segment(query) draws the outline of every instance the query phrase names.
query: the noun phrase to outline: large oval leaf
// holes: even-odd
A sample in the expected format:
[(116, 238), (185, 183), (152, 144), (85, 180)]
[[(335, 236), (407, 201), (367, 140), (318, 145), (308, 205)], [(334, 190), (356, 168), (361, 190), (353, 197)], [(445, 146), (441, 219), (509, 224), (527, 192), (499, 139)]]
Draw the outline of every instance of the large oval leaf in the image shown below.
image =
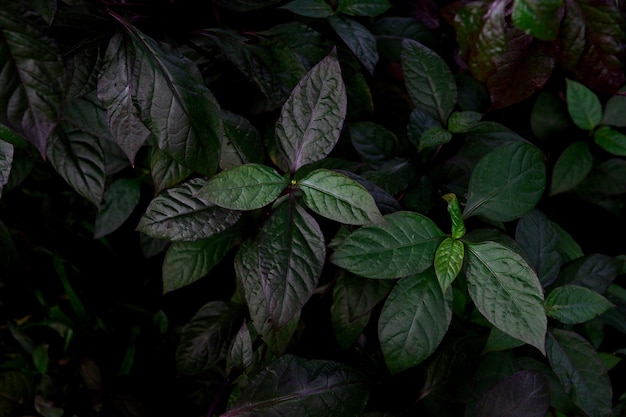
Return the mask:
[(468, 291), (476, 307), (487, 320), (502, 331), (539, 349), (542, 353), (545, 352), (545, 336), (547, 329), (547, 319), (544, 307), (543, 290), (535, 273), (522, 257), (508, 248), (498, 243), (488, 241), (474, 244), (466, 243), (466, 271)]
[(477, 215), (483, 216), (494, 221), (510, 221), (522, 216), (532, 209), (538, 202), (544, 191), (546, 179), (546, 169), (542, 152), (534, 146), (525, 142), (517, 142), (500, 146), (487, 154), (477, 164), (470, 178), (467, 200), (463, 214), (464, 218)]
[(197, 192), (205, 183), (204, 179), (196, 178), (164, 192), (153, 199), (148, 206), (137, 227), (138, 230), (154, 238), (166, 239), (174, 241), (192, 241), (206, 238), (222, 231), (234, 224), (241, 217), (241, 212), (222, 208), (196, 196)]
[(381, 223), (383, 219), (374, 199), (366, 189), (353, 179), (334, 171), (326, 169), (319, 169), (312, 172), (297, 183), (303, 194), (305, 205), (320, 215), (345, 224), (360, 225), (368, 223)]
[(433, 353), (447, 332), (452, 316), (452, 291), (447, 291), (445, 297), (432, 268), (419, 275), (406, 277), (399, 280), (391, 291), (384, 305), (379, 318), (378, 327), (378, 335), (385, 360), (391, 373), (397, 373), (421, 363)]
[(386, 224), (364, 226), (350, 234), (335, 251), (330, 258), (331, 262), (358, 275), (370, 278), (394, 279), (422, 272), (433, 264), (436, 249), (445, 236), (441, 230), (428, 218), (417, 213), (403, 211), (390, 214), (385, 216)]
[(580, 324), (590, 320), (603, 313), (614, 305), (604, 297), (591, 289), (575, 285), (567, 285), (553, 289), (545, 300), (547, 315), (560, 321), (565, 324)]
[(353, 417), (362, 413), (369, 395), (369, 390), (366, 379), (357, 371), (340, 363), (323, 360), (309, 360), (290, 355), (285, 355), (274, 362), (248, 382), (236, 403), (220, 417), (267, 417), (288, 416), (311, 417), (329, 416), (338, 417)]
[(294, 89), (282, 108), (276, 129), (276, 140), (278, 149), (280, 153), (280, 160), (276, 162), (284, 171), (293, 173), (303, 165), (319, 161), (328, 155), (338, 141), (346, 114), (347, 106), (347, 97), (336, 52), (332, 52), (309, 71), (300, 81)]

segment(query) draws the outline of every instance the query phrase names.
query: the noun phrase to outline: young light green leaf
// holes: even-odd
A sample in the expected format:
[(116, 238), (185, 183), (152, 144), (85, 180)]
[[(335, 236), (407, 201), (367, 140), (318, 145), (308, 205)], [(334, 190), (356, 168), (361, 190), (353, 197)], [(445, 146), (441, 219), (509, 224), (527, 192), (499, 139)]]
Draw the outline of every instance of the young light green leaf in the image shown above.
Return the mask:
[(572, 189), (582, 182), (592, 169), (593, 165), (593, 159), (587, 142), (583, 141), (577, 141), (572, 143), (562, 152), (554, 166), (552, 176), (550, 191), (550, 195), (554, 195), (559, 193), (568, 191)]
[(170, 292), (191, 284), (195, 282), (210, 272), (213, 267), (219, 263), (230, 250), (238, 237), (227, 229), (226, 231), (216, 234), (207, 238), (189, 242), (174, 242), (168, 248), (163, 261), (162, 269), (163, 293)]
[(481, 215), (492, 221), (510, 221), (522, 216), (532, 209), (539, 201), (544, 191), (546, 179), (546, 169), (542, 152), (534, 146), (525, 142), (514, 142), (501, 146), (490, 152), (477, 163), (470, 177), (468, 195), (463, 215), (464, 219), (476, 215)]
[(448, 193), (441, 197), (447, 202), (447, 210), (450, 216), (451, 222), (451, 237), (454, 239), (459, 239), (463, 237), (466, 233), (466, 229), (463, 221), (461, 209), (456, 195), (452, 193)]
[(363, 66), (368, 71), (370, 75), (373, 75), (375, 67), (379, 59), (376, 38), (365, 26), (353, 19), (335, 15), (329, 18), (328, 21), (333, 29)]
[(434, 264), (436, 276), (443, 291), (445, 292), (452, 283), (459, 273), (463, 264), (464, 254), (464, 244), (459, 240), (449, 238), (445, 238), (438, 247), (435, 254)]
[(94, 227), (94, 240), (111, 233), (116, 230), (130, 217), (140, 200), (140, 184), (138, 179), (121, 178), (114, 181), (105, 192), (101, 209), (96, 215)]
[(390, 373), (395, 374), (421, 363), (432, 354), (440, 343), (447, 331), (452, 317), (452, 290), (443, 293), (432, 268), (420, 274), (400, 279), (392, 289), (383, 307), (378, 322), (378, 332), (381, 348)]
[(337, 9), (337, 12), (355, 16), (362, 16), (375, 17), (386, 12), (391, 6), (388, 0), (341, 0)]
[(318, 416), (351, 417), (362, 414), (369, 395), (367, 380), (361, 373), (346, 365), (333, 361), (305, 359), (289, 354), (274, 361), (246, 384), (237, 400), (221, 417), (264, 417), (293, 416), (314, 417)]
[(593, 136), (595, 143), (608, 152), (614, 155), (621, 156), (626, 156), (626, 135), (623, 134), (607, 126), (603, 126), (594, 131)]
[(259, 164), (245, 164), (223, 171), (209, 179), (197, 192), (198, 196), (221, 207), (236, 210), (252, 210), (264, 207), (274, 201), (281, 193), (289, 183), (287, 179), (270, 167)]
[(558, 34), (560, 21), (563, 14), (564, 0), (515, 0), (513, 7), (512, 16), (513, 21), (516, 26), (530, 35), (541, 40), (548, 41), (556, 39)]
[(587, 288), (575, 285), (566, 285), (552, 290), (545, 301), (546, 311), (547, 315), (558, 320), (562, 323), (567, 324), (580, 324), (590, 320), (605, 312), (614, 305), (601, 295), (594, 291)]
[(547, 319), (544, 307), (543, 290), (535, 273), (522, 257), (508, 248), (500, 244), (490, 241), (482, 243), (466, 243), (466, 271), (468, 290), (473, 301), (480, 313), (492, 324), (504, 332), (535, 347), (545, 354), (545, 336), (547, 328)]
[(407, 38), (403, 41), (401, 56), (404, 78), (408, 93), (415, 105), (428, 111), (438, 118), (442, 123), (446, 122), (456, 102), (457, 94), (457, 87), (449, 67), (438, 54), (420, 43)]
[(172, 188), (157, 196), (151, 201), (139, 222), (137, 230), (142, 232), (153, 238), (166, 239), (174, 241), (193, 241), (209, 237), (226, 229), (234, 224), (241, 216), (241, 212), (222, 208), (215, 205), (197, 196), (197, 192), (205, 183), (205, 179), (195, 178), (176, 187)]
[(333, 15), (334, 12), (330, 5), (324, 0), (294, 0), (278, 8), (290, 11), (295, 14), (312, 18), (325, 18)]
[(316, 162), (326, 157), (338, 141), (347, 110), (347, 97), (339, 63), (334, 51), (312, 68), (299, 82), (283, 106), (276, 128), (276, 140), (281, 159), (277, 162), (281, 169), (292, 174), (303, 165)]
[(322, 216), (346, 224), (360, 225), (370, 223), (381, 223), (383, 218), (374, 200), (367, 190), (355, 181), (342, 174), (326, 169), (317, 169), (296, 183), (302, 192), (305, 205)]
[(401, 211), (384, 216), (387, 224), (381, 225), (367, 225), (358, 229), (346, 237), (330, 258), (331, 262), (358, 275), (369, 278), (388, 279), (398, 278), (422, 272), (433, 264), (436, 249), (445, 236), (441, 230), (428, 218), (420, 214), (412, 212)]
[(574, 123), (580, 128), (584, 130), (591, 131), (599, 124), (602, 119), (602, 107), (598, 96), (586, 86), (576, 81), (570, 79), (566, 79), (566, 98), (568, 111)]
[(548, 360), (561, 385), (574, 403), (589, 417), (612, 417), (612, 386), (604, 364), (591, 344), (581, 336), (573, 332), (559, 329), (553, 329), (548, 333), (546, 343)]

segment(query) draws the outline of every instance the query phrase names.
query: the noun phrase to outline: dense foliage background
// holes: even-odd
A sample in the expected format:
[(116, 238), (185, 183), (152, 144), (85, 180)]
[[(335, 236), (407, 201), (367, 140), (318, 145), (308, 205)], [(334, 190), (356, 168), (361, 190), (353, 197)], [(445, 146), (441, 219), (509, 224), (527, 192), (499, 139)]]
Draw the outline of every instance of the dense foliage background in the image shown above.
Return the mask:
[(625, 4), (611, 0), (232, 0), (192, 1), (0, 0), (0, 416), (387, 416), (626, 416), (626, 301), (624, 248), (626, 176)]

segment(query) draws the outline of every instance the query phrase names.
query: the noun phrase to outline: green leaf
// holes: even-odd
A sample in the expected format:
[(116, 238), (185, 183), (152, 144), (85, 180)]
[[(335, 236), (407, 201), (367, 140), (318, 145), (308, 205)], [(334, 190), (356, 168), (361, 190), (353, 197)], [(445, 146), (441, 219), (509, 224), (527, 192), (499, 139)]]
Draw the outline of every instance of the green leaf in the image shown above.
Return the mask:
[(46, 154), (47, 142), (60, 117), (64, 91), (63, 85), (64, 69), (59, 49), (56, 43), (29, 20), (25, 12), (7, 3), (0, 11), (0, 86), (0, 121), (23, 136), (38, 149), (43, 158)]
[(402, 51), (401, 56), (404, 79), (408, 93), (415, 105), (422, 108), (437, 117), (442, 123), (446, 122), (456, 103), (457, 93), (456, 84), (449, 68), (443, 59), (435, 52), (423, 45), (410, 39), (405, 39), (402, 44)]
[(583, 181), (593, 167), (593, 158), (590, 151), (588, 143), (583, 141), (577, 141), (572, 143), (562, 152), (554, 166), (552, 176), (550, 191), (550, 195), (553, 195), (571, 190)]
[(238, 329), (233, 325), (242, 313), (241, 305), (219, 301), (211, 301), (200, 308), (182, 330), (180, 341), (176, 350), (176, 358), (177, 370), (183, 375), (200, 375), (225, 357), (226, 348), (232, 335), (233, 328)]
[(537, 274), (541, 283), (545, 288), (556, 280), (563, 262), (558, 249), (559, 239), (559, 235), (553, 224), (544, 214), (537, 210), (533, 210), (519, 219), (515, 231), (515, 239), (527, 256), (526, 258)]
[(346, 224), (360, 225), (368, 223), (380, 223), (384, 220), (374, 200), (367, 190), (357, 182), (342, 174), (326, 169), (319, 169), (312, 172), (297, 183), (303, 195), (305, 205), (322, 216)]
[(517, 142), (501, 146), (490, 152), (478, 162), (470, 177), (468, 195), (464, 211), (464, 218), (477, 215), (483, 216), (490, 220), (497, 221), (510, 221), (522, 216), (532, 209), (538, 202), (543, 194), (546, 178), (546, 169), (542, 152), (533, 145), (523, 142)]
[(546, 311), (547, 315), (558, 320), (562, 323), (567, 324), (580, 324), (588, 321), (598, 316), (603, 313), (614, 305), (601, 295), (587, 288), (575, 285), (565, 285), (567, 286), (558, 287), (550, 292), (545, 301)]
[(333, 287), (331, 311), (331, 321), (334, 335), (341, 349), (346, 350), (350, 348), (366, 327), (370, 319), (372, 311), (386, 296), (394, 284), (393, 280), (374, 280), (361, 277), (343, 271)]
[(362, 16), (375, 17), (384, 13), (392, 7), (388, 0), (340, 0), (337, 12), (355, 16)]
[(442, 124), (437, 117), (429, 112), (418, 107), (416, 107), (410, 112), (407, 128), (407, 136), (411, 143), (420, 151), (428, 142), (422, 139), (426, 132), (433, 129), (442, 129)]
[(290, 355), (285, 355), (270, 364), (257, 375), (243, 388), (239, 398), (221, 417), (262, 417), (285, 416), (319, 417), (319, 416), (350, 417), (362, 414), (369, 395), (367, 381), (361, 373), (346, 365), (334, 361), (306, 359)]
[(581, 129), (591, 131), (602, 121), (602, 107), (599, 98), (594, 92), (584, 85), (576, 81), (570, 79), (566, 79), (566, 98), (568, 111), (574, 123)]
[(621, 156), (626, 156), (626, 135), (623, 134), (607, 126), (603, 126), (595, 130), (593, 135), (595, 143), (608, 152), (614, 155)]
[(470, 129), (476, 127), (480, 121), (483, 115), (481, 113), (473, 111), (458, 111), (451, 114), (448, 120), (448, 130), (452, 133), (461, 133), (465, 132)]
[(198, 190), (205, 184), (205, 180), (197, 178), (188, 181), (157, 196), (150, 202), (136, 229), (154, 238), (165, 239), (176, 241), (193, 241), (209, 237), (226, 229), (234, 224), (241, 216), (241, 212), (222, 208), (215, 205), (197, 196)]
[(103, 203), (101, 209), (96, 215), (94, 227), (94, 240), (111, 233), (119, 228), (130, 216), (139, 203), (140, 197), (140, 184), (138, 179), (132, 179), (120, 178), (112, 183), (104, 194)]
[(386, 161), (392, 159), (395, 155), (396, 150), (398, 146), (398, 140), (394, 133), (393, 133), (381, 125), (368, 121), (350, 123), (349, 127), (351, 142), (357, 152), (364, 162), (373, 168), (378, 168)]
[(440, 343), (447, 331), (452, 317), (452, 291), (443, 293), (432, 268), (416, 276), (410, 276), (400, 279), (392, 289), (383, 307), (378, 322), (378, 334), (385, 361), (391, 373), (395, 374), (421, 363), (431, 355)]
[(176, 186), (190, 176), (192, 172), (190, 169), (183, 166), (177, 162), (169, 155), (155, 146), (151, 146), (150, 149), (150, 172), (155, 188), (155, 194), (159, 194), (166, 189)]
[(547, 321), (544, 305), (543, 290), (535, 273), (521, 256), (504, 246), (494, 242), (466, 243), (466, 271), (468, 290), (471, 297), (480, 313), (492, 324), (504, 332), (535, 347), (544, 354), (545, 351), (545, 337), (547, 326)]
[(370, 278), (387, 279), (398, 278), (422, 272), (433, 264), (436, 249), (445, 236), (441, 230), (428, 218), (417, 213), (402, 211), (383, 216), (386, 221), (386, 225), (369, 225), (361, 227), (346, 237), (330, 258), (331, 262), (358, 275)]
[(493, 327), (490, 332), (487, 340), (483, 349), (483, 353), (508, 350), (524, 345), (525, 343), (503, 332), (497, 328)]
[(451, 141), (453, 137), (451, 133), (441, 127), (435, 126), (427, 129), (420, 137), (418, 150), (430, 147), (437, 147), (445, 144)]
[(272, 168), (261, 164), (244, 164), (221, 172), (208, 180), (197, 193), (198, 196), (219, 206), (234, 210), (252, 210), (261, 208), (273, 202), (281, 193), (289, 183), (287, 179), (282, 176)]
[(237, 239), (237, 235), (229, 230), (225, 231), (206, 238), (191, 242), (175, 242), (169, 246), (163, 260), (162, 270), (163, 288), (163, 293), (167, 293), (191, 284), (208, 274), (225, 256), (231, 249)]
[(553, 370), (564, 389), (574, 403), (589, 417), (610, 417), (612, 413), (612, 386), (604, 364), (591, 344), (582, 337), (574, 332), (557, 329), (552, 329), (548, 334), (546, 342), (548, 359)]
[(379, 59), (376, 38), (367, 28), (355, 20), (350, 18), (346, 18), (336, 15), (329, 18), (328, 21), (333, 29), (368, 72), (373, 76), (375, 67)]
[(102, 105), (106, 108), (108, 125), (115, 141), (124, 151), (130, 162), (134, 164), (135, 156), (148, 137), (150, 132), (142, 122), (138, 109), (133, 101), (132, 79), (131, 74), (128, 70), (132, 65), (132, 45), (126, 35), (116, 32), (110, 40), (105, 55), (105, 63), (98, 81), (97, 93)]
[(574, 260), (583, 256), (584, 254), (582, 250), (578, 244), (571, 235), (556, 223), (551, 221), (553, 227), (555, 228), (558, 235), (558, 239), (557, 250), (561, 256), (564, 263)]
[(182, 165), (207, 176), (213, 175), (217, 169), (219, 161), (220, 140), (223, 128), (219, 105), (211, 92), (206, 86), (199, 70), (193, 62), (166, 44), (157, 42), (127, 22), (121, 21), (131, 42), (126, 71), (131, 74), (130, 81), (131, 95), (134, 105), (138, 107), (141, 120), (156, 138), (158, 146)]
[(294, 0), (280, 7), (279, 8), (291, 11), (295, 14), (307, 17), (316, 18), (325, 18), (333, 15), (334, 12), (330, 5), (324, 0)]
[(626, 108), (626, 96), (620, 95), (614, 95), (607, 100), (604, 110), (603, 115), (602, 124), (617, 127), (626, 127), (626, 115), (623, 110)]
[(261, 163), (264, 159), (264, 151), (261, 138), (257, 129), (244, 117), (222, 109), (222, 116), (224, 127), (224, 134), (222, 138), (220, 162), (220, 169), (225, 170), (237, 166), (250, 163)]
[(230, 374), (234, 369), (238, 371), (246, 370), (248, 368), (253, 364), (253, 353), (252, 338), (249, 326), (245, 318), (239, 330), (235, 336), (228, 352), (226, 370)]
[(459, 239), (463, 237), (466, 233), (466, 229), (463, 221), (461, 209), (456, 195), (452, 193), (449, 193), (442, 196), (442, 197), (447, 203), (447, 210), (450, 216), (451, 222), (451, 235), (453, 239)]
[(548, 378), (538, 371), (530, 370), (522, 370), (502, 379), (481, 396), (474, 411), (474, 417), (497, 417), (501, 416), (514, 417), (545, 417), (550, 407), (550, 387)]
[(282, 158), (279, 162), (280, 168), (287, 172), (295, 173), (297, 169), (304, 165), (316, 162), (326, 157), (337, 143), (346, 114), (347, 100), (345, 88), (341, 75), (341, 70), (335, 53), (332, 52), (309, 71), (301, 80), (295, 88), (283, 106), (276, 128), (276, 142)]
[(555, 40), (558, 34), (560, 21), (563, 15), (564, 0), (515, 0), (513, 5), (512, 18), (515, 25), (522, 30), (536, 38), (546, 41)]
[(604, 293), (614, 281), (616, 277), (622, 273), (623, 262), (619, 259), (600, 253), (593, 253), (578, 258), (573, 262), (569, 263), (559, 276), (559, 284), (564, 285), (569, 284), (582, 286), (590, 289), (600, 294)]
[(91, 135), (63, 121), (52, 134), (48, 143), (46, 153), (49, 160), (59, 175), (79, 194), (98, 207), (100, 207), (104, 192), (106, 176), (105, 167), (105, 156), (98, 138)]
[(437, 279), (444, 293), (452, 283), (459, 273), (463, 264), (464, 254), (464, 246), (462, 241), (450, 238), (446, 238), (441, 243), (436, 250), (434, 262), (435, 271)]
[(411, 159), (405, 158), (395, 158), (386, 162), (377, 169), (366, 171), (361, 175), (365, 178), (382, 188), (390, 194), (395, 195), (405, 190), (412, 183), (417, 180), (417, 171), (415, 163)]

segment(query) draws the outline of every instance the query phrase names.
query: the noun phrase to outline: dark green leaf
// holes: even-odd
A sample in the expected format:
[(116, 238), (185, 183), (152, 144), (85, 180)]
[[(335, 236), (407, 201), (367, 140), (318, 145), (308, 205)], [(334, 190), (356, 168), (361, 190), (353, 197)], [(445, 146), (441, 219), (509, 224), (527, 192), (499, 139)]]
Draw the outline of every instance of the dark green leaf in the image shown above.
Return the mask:
[(622, 158), (611, 158), (604, 162), (598, 164), (594, 167), (586, 178), (579, 186), (579, 188), (588, 189), (596, 193), (609, 196), (622, 194), (626, 188), (626, 161)]
[(578, 324), (586, 322), (598, 316), (610, 308), (615, 306), (601, 295), (589, 289), (575, 285), (565, 285), (567, 286), (558, 287), (550, 292), (545, 301), (547, 315), (560, 321), (565, 324)]
[(605, 105), (602, 122), (602, 124), (607, 125), (618, 127), (626, 127), (626, 114), (623, 109), (626, 108), (626, 96), (619, 95), (615, 95), (608, 99)]
[(373, 168), (378, 168), (386, 161), (392, 159), (395, 155), (397, 144), (397, 138), (393, 133), (384, 127), (376, 123), (368, 121), (349, 123), (349, 128), (351, 141), (355, 149), (363, 160), (365, 162)]
[(443, 293), (432, 268), (423, 273), (415, 276), (410, 276), (400, 279), (392, 289), (382, 309), (378, 323), (378, 334), (385, 361), (392, 375), (421, 363), (432, 354), (440, 343), (447, 331), (452, 317), (452, 290)]
[(561, 256), (563, 263), (565, 263), (581, 257), (585, 254), (583, 252), (578, 244), (570, 234), (562, 228), (555, 222), (551, 222), (556, 231), (558, 235), (557, 250)]
[(155, 186), (155, 193), (158, 194), (165, 190), (178, 184), (187, 178), (192, 174), (192, 171), (177, 162), (170, 156), (155, 146), (152, 146), (150, 154), (150, 168), (151, 176)]
[(418, 150), (430, 147), (437, 147), (443, 145), (447, 143), (452, 139), (453, 135), (445, 129), (436, 126), (428, 129), (424, 132), (420, 138)]
[(407, 136), (410, 141), (417, 149), (421, 149), (423, 146), (423, 142), (422, 138), (427, 131), (437, 128), (442, 130), (442, 123), (438, 120), (437, 116), (432, 114), (428, 111), (424, 110), (419, 107), (415, 107), (410, 114), (407, 129)]
[(366, 189), (368, 193), (372, 196), (378, 208), (382, 214), (389, 214), (401, 210), (401, 206), (395, 198), (380, 187), (357, 174), (347, 170), (338, 169), (337, 171), (354, 180)]
[(554, 195), (559, 193), (568, 191), (572, 189), (582, 182), (592, 169), (593, 165), (593, 158), (590, 151), (588, 143), (583, 141), (577, 141), (572, 143), (562, 152), (554, 166), (552, 176), (550, 191), (550, 195)]
[(460, 111), (458, 112), (453, 112), (448, 120), (448, 130), (452, 133), (461, 133), (465, 132), (470, 129), (477, 126), (483, 115), (475, 111)]
[(243, 389), (239, 398), (233, 406), (220, 417), (265, 417), (288, 416), (316, 417), (331, 415), (335, 417), (351, 417), (362, 414), (369, 395), (369, 390), (366, 379), (357, 371), (345, 365), (333, 361), (304, 359), (291, 355), (286, 355), (273, 362), (252, 379)]
[(229, 350), (227, 358), (227, 364), (226, 369), (229, 374), (233, 369), (241, 370), (245, 370), (253, 364), (253, 353), (252, 338), (249, 326), (245, 319), (244, 320), (239, 330), (235, 336)]
[(46, 144), (59, 119), (64, 90), (63, 85), (64, 70), (58, 46), (25, 16), (24, 12), (6, 3), (0, 10), (0, 84), (3, 88), (0, 92), (0, 121), (22, 135), (38, 149), (43, 158), (46, 154)]
[(547, 41), (556, 39), (558, 34), (560, 21), (563, 15), (564, 0), (515, 0), (512, 13), (512, 18), (514, 23), (518, 28), (535, 37), (542, 40)]
[(463, 264), (464, 252), (464, 244), (459, 240), (450, 238), (446, 238), (439, 245), (435, 254), (434, 265), (437, 279), (444, 293), (452, 283), (459, 273)]
[(510, 221), (522, 216), (532, 209), (536, 205), (543, 194), (546, 178), (546, 171), (543, 154), (533, 145), (521, 142), (501, 146), (490, 152), (478, 162), (470, 178), (467, 202), (464, 211), (464, 218), (476, 215), (480, 215), (494, 221)]
[(120, 227), (130, 216), (138, 204), (140, 199), (140, 185), (138, 180), (134, 179), (130, 179), (120, 178), (111, 184), (104, 195), (101, 209), (96, 216), (94, 228), (94, 240), (111, 233)]
[(547, 321), (544, 305), (543, 290), (536, 275), (532, 269), (520, 255), (500, 244), (492, 242), (466, 244), (466, 274), (468, 282), (468, 291), (478, 310), (487, 320), (502, 331), (537, 348), (543, 353), (545, 352), (545, 337), (547, 326)]
[(497, 328), (493, 327), (490, 332), (487, 341), (483, 350), (483, 353), (513, 349), (521, 346), (525, 343), (503, 332)]
[(379, 186), (390, 194), (395, 195), (405, 190), (412, 182), (417, 180), (417, 172), (416, 167), (413, 161), (407, 158), (395, 158), (386, 162), (377, 169), (363, 172), (363, 177)]
[(282, 176), (272, 168), (261, 164), (245, 164), (223, 171), (209, 179), (197, 192), (198, 196), (219, 206), (234, 210), (251, 210), (261, 208), (273, 202), (281, 193), (289, 183), (287, 179)]
[(342, 350), (350, 348), (369, 322), (372, 311), (380, 301), (384, 299), (395, 282), (391, 280), (374, 280), (360, 277), (347, 272), (343, 272), (333, 287), (331, 311), (331, 320), (333, 332)]
[(124, 22), (125, 29), (131, 41), (127, 69), (131, 75), (130, 84), (132, 101), (139, 109), (141, 121), (157, 139), (158, 146), (182, 165), (208, 176), (213, 175), (218, 166), (220, 153), (220, 141), (223, 129), (219, 106), (212, 94), (205, 84), (199, 70), (193, 62), (166, 44), (159, 43), (128, 23)]
[(571, 285), (579, 285), (590, 289), (602, 295), (621, 272), (623, 264), (621, 260), (604, 254), (594, 253), (576, 259), (576, 261), (569, 264), (562, 272), (559, 277), (559, 283), (562, 285), (570, 284)]
[(302, 166), (319, 161), (328, 155), (338, 141), (345, 116), (347, 103), (345, 87), (341, 77), (341, 70), (335, 53), (333, 52), (313, 67), (298, 84), (282, 108), (276, 129), (276, 139), (278, 148), (283, 159), (279, 161), (279, 165), (284, 171), (294, 173)]
[(288, 10), (298, 15), (314, 18), (325, 18), (333, 15), (334, 12), (330, 5), (324, 0), (294, 0), (280, 7), (282, 9)]
[(557, 329), (553, 329), (548, 334), (546, 342), (548, 360), (559, 381), (574, 403), (590, 417), (610, 417), (612, 413), (612, 386), (604, 364), (591, 344), (582, 337), (574, 332)]
[(303, 194), (305, 205), (316, 213), (333, 220), (346, 224), (360, 225), (368, 223), (381, 223), (383, 220), (374, 200), (367, 190), (357, 182), (342, 174), (327, 169), (317, 169), (296, 183)]
[(183, 328), (180, 341), (176, 351), (176, 358), (177, 370), (183, 375), (200, 375), (225, 357), (230, 337), (239, 326), (236, 322), (242, 311), (241, 306), (221, 301), (212, 301), (201, 307)]
[(357, 58), (368, 72), (373, 75), (375, 67), (379, 59), (376, 40), (375, 36), (364, 26), (355, 20), (350, 18), (346, 18), (339, 16), (331, 16), (328, 21), (334, 30)]
[(388, 0), (341, 0), (337, 9), (337, 12), (355, 16), (362, 16), (375, 17), (384, 13), (392, 7)]
[(170, 245), (163, 260), (162, 272), (163, 288), (163, 294), (183, 287), (195, 282), (209, 273), (213, 267), (217, 265), (232, 248), (237, 238), (236, 234), (228, 230), (203, 239), (191, 242), (175, 242)]
[(513, 417), (544, 417), (550, 406), (550, 388), (548, 379), (538, 371), (528, 370), (521, 370), (501, 380), (494, 386), (482, 395), (474, 411), (474, 417), (498, 417), (502, 416)]
[(241, 212), (225, 209), (212, 204), (196, 195), (198, 191), (207, 181), (200, 179), (193, 179), (155, 197), (148, 206), (137, 227), (138, 230), (154, 238), (166, 239), (174, 241), (193, 241), (209, 237), (226, 229), (234, 224), (241, 217)]
[(224, 134), (222, 138), (220, 164), (220, 169), (225, 170), (237, 166), (250, 163), (261, 163), (264, 159), (264, 151), (260, 135), (256, 128), (244, 117), (222, 109), (222, 116), (224, 127)]
[(455, 105), (457, 97), (456, 83), (448, 66), (438, 54), (425, 46), (413, 40), (407, 39), (402, 44), (403, 48), (401, 56), (404, 79), (408, 93), (416, 106), (420, 107), (437, 117), (442, 123), (446, 122)]
[(581, 129), (591, 131), (599, 124), (602, 119), (602, 107), (598, 96), (586, 86), (574, 80), (566, 79), (567, 86), (566, 95), (568, 112), (574, 123)]
[(436, 249), (445, 236), (431, 220), (419, 214), (410, 212), (397, 212), (385, 216), (386, 225), (370, 225), (364, 226), (350, 234), (335, 251), (330, 258), (331, 262), (358, 275), (370, 278), (387, 279), (399, 278), (424, 271), (433, 264)]
[(626, 135), (623, 134), (607, 126), (603, 126), (594, 131), (593, 136), (595, 143), (608, 152), (614, 155), (621, 156), (626, 156)]

